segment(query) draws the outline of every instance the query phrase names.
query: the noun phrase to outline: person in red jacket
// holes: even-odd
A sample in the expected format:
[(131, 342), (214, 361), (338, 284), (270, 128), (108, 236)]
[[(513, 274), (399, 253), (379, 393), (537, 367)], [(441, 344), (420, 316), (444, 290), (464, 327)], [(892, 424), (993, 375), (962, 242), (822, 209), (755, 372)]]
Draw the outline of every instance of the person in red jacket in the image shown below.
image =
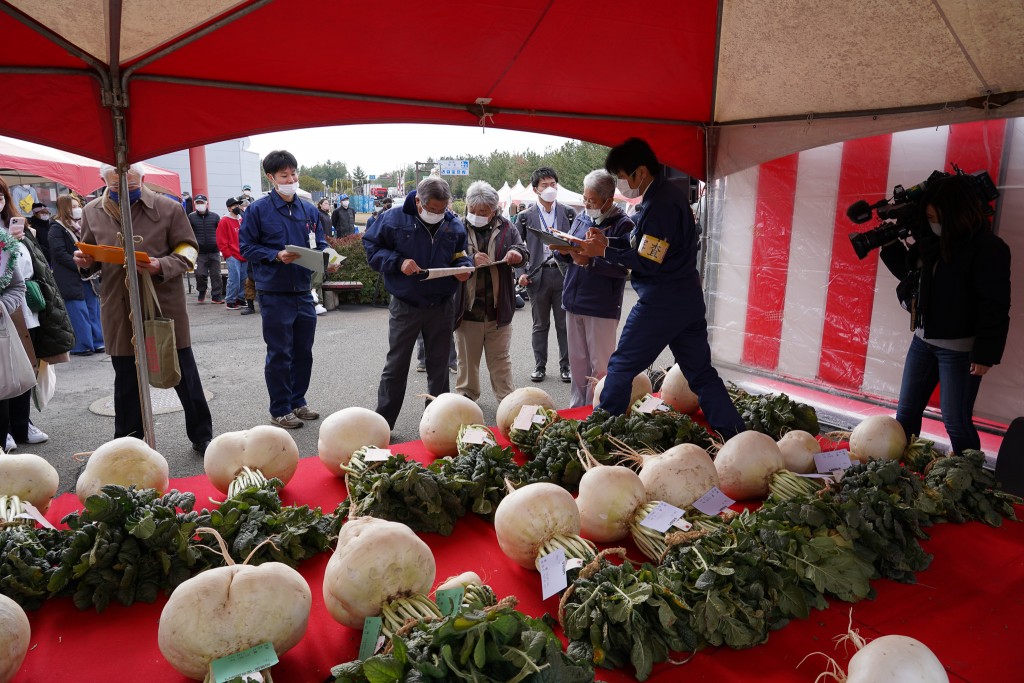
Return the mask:
[(242, 218), (241, 201), (235, 197), (231, 197), (226, 202), (228, 213), (220, 219), (216, 231), (216, 237), (218, 249), (225, 258), (228, 270), (228, 274), (226, 298), (226, 309), (235, 310), (246, 307), (246, 303), (242, 288), (242, 283), (245, 277), (245, 260), (240, 253), (239, 244), (239, 230)]

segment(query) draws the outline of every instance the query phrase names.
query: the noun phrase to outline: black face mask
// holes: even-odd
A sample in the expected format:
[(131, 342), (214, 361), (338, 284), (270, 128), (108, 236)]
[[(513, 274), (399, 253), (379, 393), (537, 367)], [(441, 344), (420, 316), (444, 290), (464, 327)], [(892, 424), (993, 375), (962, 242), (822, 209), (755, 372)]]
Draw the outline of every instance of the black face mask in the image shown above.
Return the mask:
[(231, 212), (235, 215), (240, 215), (242, 210), (238, 207), (232, 207)]

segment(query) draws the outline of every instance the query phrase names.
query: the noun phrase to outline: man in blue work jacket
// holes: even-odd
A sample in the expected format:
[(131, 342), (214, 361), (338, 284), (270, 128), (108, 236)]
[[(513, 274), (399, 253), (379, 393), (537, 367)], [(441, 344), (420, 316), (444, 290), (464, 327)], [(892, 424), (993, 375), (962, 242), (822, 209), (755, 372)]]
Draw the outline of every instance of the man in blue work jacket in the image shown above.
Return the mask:
[(286, 151), (273, 151), (263, 160), (263, 169), (274, 187), (267, 195), (253, 202), (245, 212), (239, 234), (240, 252), (252, 266), (263, 326), (263, 336), (267, 346), (265, 375), (270, 401), (271, 424), (287, 429), (299, 429), (306, 421), (319, 419), (319, 414), (308, 406), (305, 395), (310, 383), (316, 316), (311, 290), (311, 270), (293, 263), (300, 255), (285, 250), (286, 244), (323, 250), (327, 248), (319, 211), (313, 205), (298, 199), (298, 164), (294, 156)]
[(632, 138), (609, 151), (605, 164), (606, 170), (618, 177), (618, 190), (627, 198), (644, 197), (633, 217), (635, 227), (628, 238), (609, 238), (599, 230), (591, 229), (579, 252), (590, 257), (601, 257), (631, 269), (632, 285), (640, 298), (627, 318), (616, 349), (610, 358), (599, 407), (613, 414), (624, 414), (628, 408), (633, 378), (653, 363), (664, 348), (668, 346), (691, 388), (697, 395), (703, 413), (710, 425), (726, 439), (745, 429), (744, 423), (730, 399), (726, 387), (711, 363), (702, 287), (697, 268), (697, 233), (686, 191), (667, 180), (654, 152), (646, 142), (638, 138)]
[(438, 177), (427, 177), (419, 183), (416, 191), (408, 195), (401, 210), (392, 209), (379, 216), (362, 238), (370, 266), (383, 275), (385, 287), (391, 295), (389, 331), (389, 348), (378, 391), (377, 411), (394, 428), (404, 400), (411, 357), (417, 336), (422, 332), (429, 394), (435, 396), (449, 391), (449, 355), (452, 343), (454, 295), (460, 281), (468, 280), (470, 272), (427, 280), (425, 270), (473, 265), (466, 253), (467, 234), (462, 222), (448, 209), (452, 194), (447, 182)]

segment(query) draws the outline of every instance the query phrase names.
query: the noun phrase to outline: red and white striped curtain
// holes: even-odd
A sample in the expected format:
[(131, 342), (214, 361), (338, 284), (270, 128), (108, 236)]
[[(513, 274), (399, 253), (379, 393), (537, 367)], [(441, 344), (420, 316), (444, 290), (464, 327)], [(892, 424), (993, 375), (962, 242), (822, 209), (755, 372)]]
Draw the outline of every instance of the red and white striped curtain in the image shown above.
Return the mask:
[(909, 187), (926, 179), (934, 169), (949, 171), (953, 162), (968, 173), (987, 169), (1001, 190), (994, 227), (1013, 254), (1011, 329), (1002, 363), (984, 377), (975, 415), (1004, 424), (1024, 412), (1024, 314), (1024, 119), (1008, 119), (916, 130), (838, 143), (792, 155), (716, 180), (707, 280), (710, 297), (709, 324), (715, 360), (877, 398), (894, 399), (898, 396), (906, 350), (910, 342), (909, 314), (900, 307), (895, 294), (896, 280), (879, 261), (876, 249), (862, 261), (855, 255), (847, 234), (872, 228), (878, 221), (855, 226), (846, 216), (847, 206), (862, 198), (870, 203), (891, 195), (894, 185)]

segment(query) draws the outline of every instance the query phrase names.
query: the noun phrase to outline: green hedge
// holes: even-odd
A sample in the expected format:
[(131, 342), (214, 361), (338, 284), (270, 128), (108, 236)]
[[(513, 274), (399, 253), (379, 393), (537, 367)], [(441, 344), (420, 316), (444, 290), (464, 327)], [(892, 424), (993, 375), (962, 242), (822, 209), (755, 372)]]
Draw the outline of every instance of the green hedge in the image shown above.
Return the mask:
[(388, 296), (382, 285), (379, 289), (377, 300), (374, 300), (374, 289), (379, 274), (369, 266), (360, 233), (342, 238), (327, 238), (328, 243), (341, 255), (346, 258), (339, 270), (326, 276), (328, 281), (357, 281), (362, 282), (363, 288), (359, 293), (358, 302), (366, 304), (388, 304)]

